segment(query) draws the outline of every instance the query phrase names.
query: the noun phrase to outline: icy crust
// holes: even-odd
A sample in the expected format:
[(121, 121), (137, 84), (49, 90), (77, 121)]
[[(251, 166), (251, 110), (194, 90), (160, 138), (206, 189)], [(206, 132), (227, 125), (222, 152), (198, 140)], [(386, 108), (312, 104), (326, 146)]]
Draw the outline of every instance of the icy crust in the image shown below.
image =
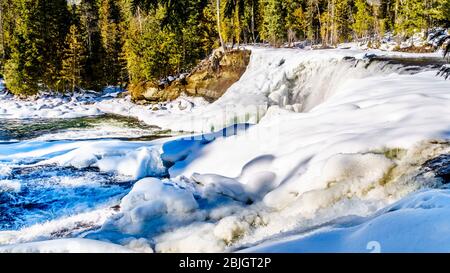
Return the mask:
[(450, 237), (448, 233), (450, 226), (448, 219), (450, 215), (450, 190), (425, 190), (411, 195), (388, 207), (370, 218), (339, 224), (307, 233), (269, 242), (244, 250), (244, 252), (277, 253), (284, 253), (293, 252), (297, 253), (316, 252), (433, 252), (450, 252)]

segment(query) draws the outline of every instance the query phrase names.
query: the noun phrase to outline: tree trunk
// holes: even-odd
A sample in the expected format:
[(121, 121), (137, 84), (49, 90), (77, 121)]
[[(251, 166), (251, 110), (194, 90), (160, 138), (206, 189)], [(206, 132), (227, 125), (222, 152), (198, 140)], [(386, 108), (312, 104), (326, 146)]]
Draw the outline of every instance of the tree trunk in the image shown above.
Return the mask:
[(321, 15), (319, 5), (317, 0), (315, 2), (317, 11), (318, 13), (318, 18), (320, 27), (319, 27), (319, 36), (317, 37), (320, 37), (320, 28), (321, 26), (322, 27)]
[(142, 28), (142, 22), (140, 10), (140, 9), (139, 5), (137, 9), (137, 14), (139, 25), (139, 30), (142, 36), (143, 31)]
[(5, 46), (3, 24), (3, 1), (1, 1), (0, 4), (0, 28), (1, 34), (0, 32), (1, 46), (1, 56), (4, 60), (6, 54), (5, 53)]
[(217, 26), (220, 42), (221, 46), (225, 51), (225, 45), (222, 36), (221, 32), (220, 17), (220, 0), (216, 0), (216, 7), (217, 11), (216, 12), (217, 22)]
[(254, 1), (252, 1), (252, 5), (251, 22), (251, 28), (253, 43), (256, 43), (255, 32), (255, 26), (254, 9)]

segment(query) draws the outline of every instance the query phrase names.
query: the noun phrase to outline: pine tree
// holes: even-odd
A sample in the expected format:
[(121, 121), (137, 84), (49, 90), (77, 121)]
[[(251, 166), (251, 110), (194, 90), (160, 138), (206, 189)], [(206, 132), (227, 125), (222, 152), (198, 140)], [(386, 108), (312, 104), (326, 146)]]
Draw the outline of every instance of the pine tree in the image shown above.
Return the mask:
[(221, 22), (221, 2), (220, 0), (216, 0), (216, 16), (217, 26), (217, 30), (219, 37), (221, 47), (224, 49), (226, 48), (224, 40), (222, 35)]
[(349, 0), (334, 0), (334, 11), (335, 9), (334, 16), (334, 36), (335, 38), (333, 42), (336, 43), (346, 42), (350, 40), (351, 36), (351, 25), (350, 21), (351, 17), (351, 12)]
[(261, 4), (263, 15), (263, 20), (261, 30), (261, 37), (273, 45), (278, 46), (284, 41), (286, 35), (286, 31), (284, 19), (282, 15), (282, 0), (262, 0)]
[(100, 90), (106, 83), (104, 72), (103, 59), (105, 54), (102, 44), (102, 40), (99, 23), (99, 4), (98, 0), (81, 0), (77, 6), (77, 13), (79, 17), (79, 29), (81, 33), (83, 43), (86, 49), (87, 56), (86, 57), (84, 70), (82, 72), (84, 88), (96, 90)]
[(103, 83), (106, 85), (116, 85), (125, 81), (124, 71), (125, 67), (122, 56), (123, 40), (122, 31), (122, 18), (119, 7), (114, 0), (100, 0), (100, 31), (102, 39), (102, 43), (105, 53), (103, 59), (103, 73), (105, 82)]
[(333, 43), (333, 36), (332, 38), (333, 32), (333, 23), (332, 10), (331, 1), (328, 1), (328, 5), (326, 10), (321, 14), (320, 19), (320, 34), (323, 47), (324, 46), (328, 46), (328, 45)]
[(355, 16), (354, 15), (355, 20), (352, 26), (352, 28), (355, 33), (357, 38), (360, 38), (367, 37), (369, 33), (369, 29), (372, 21), (372, 17), (370, 15), (368, 10), (368, 6), (365, 0), (355, 0), (356, 11)]
[(318, 41), (319, 39), (319, 32), (321, 25), (322, 27), (321, 15), (319, 5), (319, 0), (306, 0), (306, 24), (307, 31), (306, 35), (309, 40), (313, 42), (313, 43)]
[(425, 8), (423, 0), (403, 0), (399, 12), (396, 23), (396, 29), (397, 33), (404, 34), (407, 36), (412, 35), (415, 31), (419, 31), (424, 28), (425, 28), (426, 24), (424, 16), (424, 12)]
[(287, 0), (283, 2), (286, 15), (285, 19), (286, 23), (287, 35), (288, 41), (290, 44), (299, 38), (305, 38), (307, 35), (307, 18), (302, 6), (303, 0)]
[(11, 51), (11, 46), (13, 33), (16, 26), (16, 18), (15, 14), (16, 8), (16, 2), (13, 0), (0, 0), (0, 74), (3, 73), (3, 69), (6, 61), (9, 59)]
[(33, 3), (39, 7), (39, 16), (36, 18), (38, 23), (31, 21), (29, 26), (32, 28), (37, 25), (36, 30), (41, 33), (35, 33), (42, 37), (43, 44), (42, 45), (42, 62), (44, 74), (43, 75), (43, 80), (45, 88), (55, 91), (62, 91), (62, 86), (59, 86), (59, 77), (62, 66), (62, 57), (64, 53), (66, 36), (69, 30), (71, 17), (68, 8), (67, 0), (52, 0), (50, 1), (40, 0)]
[(260, 14), (258, 13), (259, 7), (259, 0), (251, 0), (247, 1), (244, 1), (244, 5), (242, 23), (242, 32), (244, 43), (254, 42), (253, 43), (257, 42), (259, 34), (257, 27), (260, 22)]
[(61, 13), (63, 17), (67, 9), (67, 5), (65, 1), (63, 11), (61, 2), (56, 0), (51, 2), (42, 1), (20, 0), (17, 4), (15, 12), (18, 17), (17, 25), (12, 38), (11, 51), (11, 56), (6, 65), (5, 77), (7, 86), (12, 92), (19, 94), (23, 93), (28, 94), (36, 93), (39, 88), (45, 88), (52, 89), (57, 87), (57, 75), (60, 69), (60, 54), (62, 53), (64, 40), (62, 36), (65, 32), (65, 21), (68, 17), (62, 18), (57, 12)]
[(17, 19), (16, 26), (12, 39), (11, 46), (11, 57), (7, 62), (5, 68), (5, 78), (8, 89), (17, 94), (34, 94), (41, 89), (58, 90), (60, 89), (58, 76), (61, 69), (61, 63), (69, 15), (67, 8), (67, 4), (65, 0), (55, 0), (51, 1), (37, 0), (21, 0), (15, 3), (18, 5), (14, 11)]
[(86, 48), (82, 40), (79, 29), (75, 24), (71, 24), (69, 32), (66, 39), (66, 48), (63, 60), (63, 68), (61, 72), (61, 77), (64, 82), (65, 89), (67, 89), (73, 92), (82, 85), (82, 71), (84, 70), (84, 66), (86, 58)]

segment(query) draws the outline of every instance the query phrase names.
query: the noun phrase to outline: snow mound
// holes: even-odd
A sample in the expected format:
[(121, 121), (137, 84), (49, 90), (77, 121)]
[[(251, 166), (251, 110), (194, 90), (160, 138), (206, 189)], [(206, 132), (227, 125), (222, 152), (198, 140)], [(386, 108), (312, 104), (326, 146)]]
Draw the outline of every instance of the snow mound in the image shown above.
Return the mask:
[(450, 237), (448, 231), (450, 227), (449, 219), (450, 215), (450, 190), (426, 190), (411, 195), (400, 201), (386, 208), (376, 215), (364, 220), (359, 220), (362, 224), (347, 223), (326, 228), (307, 234), (292, 236), (277, 241), (269, 242), (253, 248), (246, 249), (245, 252), (274, 252), (278, 253), (297, 252), (450, 252)]
[(119, 174), (131, 177), (134, 179), (138, 179), (150, 176), (162, 176), (167, 172), (160, 157), (160, 153), (156, 149), (147, 147), (141, 147), (136, 150), (126, 154), (125, 156), (117, 158), (118, 157), (109, 157), (100, 159), (94, 166), (97, 166), (101, 171), (106, 172), (115, 172)]
[(13, 119), (36, 118), (72, 118), (88, 116), (94, 116), (103, 114), (98, 108), (93, 106), (92, 103), (98, 100), (97, 96), (88, 94), (74, 94), (71, 96), (44, 95), (26, 100), (19, 100), (8, 94), (0, 94), (0, 98), (2, 102), (0, 106), (0, 117), (3, 118)]
[(169, 218), (176, 219), (181, 218), (197, 209), (198, 205), (191, 192), (184, 189), (178, 188), (171, 184), (164, 184), (161, 180), (154, 178), (145, 178), (135, 183), (132, 190), (122, 200), (120, 204), (120, 210), (121, 214), (115, 216), (115, 219), (105, 225), (104, 228), (110, 228), (107, 226), (114, 226), (122, 231), (126, 233), (137, 234), (144, 231), (150, 226), (155, 225), (154, 227), (160, 225), (166, 221), (170, 222)]
[(37, 141), (27, 141), (16, 143), (2, 145), (0, 148), (0, 160), (25, 163), (24, 161), (36, 161), (35, 166), (55, 164), (59, 166), (70, 167), (81, 169), (91, 167), (97, 168), (103, 172), (110, 172), (129, 177), (133, 179), (138, 179), (149, 176), (164, 176), (167, 172), (160, 155), (159, 146), (146, 142), (132, 142), (113, 140), (71, 141), (66, 141), (62, 140), (53, 142)]
[(293, 184), (286, 187), (280, 187), (265, 196), (264, 201), (266, 205), (280, 209), (287, 206), (291, 202), (297, 202), (293, 206), (300, 208), (303, 213), (313, 216), (320, 207), (330, 207), (332, 202), (336, 202), (342, 198), (349, 198), (360, 195), (365, 191), (376, 186), (394, 165), (393, 162), (382, 155), (370, 154), (338, 154), (330, 158), (323, 164), (313, 166)]
[(197, 208), (197, 204), (191, 193), (184, 190), (173, 187), (174, 186), (165, 185), (161, 180), (153, 178), (147, 178), (136, 182), (129, 194), (123, 198), (120, 205), (123, 211), (134, 211), (137, 207), (147, 207), (151, 208), (156, 207), (160, 207), (159, 204), (155, 205), (155, 204), (160, 202), (164, 205), (162, 210), (167, 213), (187, 213)]

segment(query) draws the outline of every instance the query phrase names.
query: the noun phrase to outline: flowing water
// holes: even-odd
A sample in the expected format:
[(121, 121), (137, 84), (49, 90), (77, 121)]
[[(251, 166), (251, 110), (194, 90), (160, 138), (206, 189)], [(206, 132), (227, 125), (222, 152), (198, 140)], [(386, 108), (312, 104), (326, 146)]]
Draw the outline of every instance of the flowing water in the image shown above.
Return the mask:
[[(53, 165), (33, 165), (41, 160), (35, 157), (28, 160), (0, 160), (0, 230), (16, 230), (59, 218), (89, 211), (99, 207), (114, 206), (128, 192), (134, 181), (129, 178), (109, 173), (101, 173), (95, 168), (76, 169), (72, 167), (64, 167)], [(11, 144), (42, 145), (49, 143), (73, 143), (91, 140), (106, 140), (147, 141), (167, 136), (169, 132), (160, 130), (158, 127), (145, 125), (136, 119), (111, 115), (69, 119), (40, 119), (18, 120), (0, 120), (0, 156), (7, 156)]]

